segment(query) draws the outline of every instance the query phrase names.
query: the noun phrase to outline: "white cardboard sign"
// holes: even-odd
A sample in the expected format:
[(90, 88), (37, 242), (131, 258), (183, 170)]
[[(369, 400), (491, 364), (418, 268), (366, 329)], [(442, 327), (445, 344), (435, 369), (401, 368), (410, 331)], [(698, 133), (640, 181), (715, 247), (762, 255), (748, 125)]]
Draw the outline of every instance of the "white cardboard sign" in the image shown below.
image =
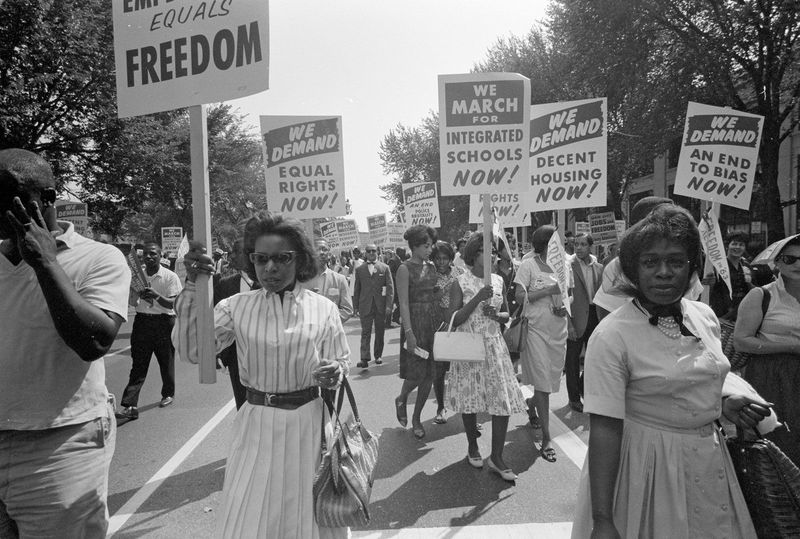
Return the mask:
[(406, 222), (409, 227), (421, 224), (436, 228), (440, 226), (440, 218), (436, 182), (417, 182), (403, 186), (403, 197), (406, 216)]

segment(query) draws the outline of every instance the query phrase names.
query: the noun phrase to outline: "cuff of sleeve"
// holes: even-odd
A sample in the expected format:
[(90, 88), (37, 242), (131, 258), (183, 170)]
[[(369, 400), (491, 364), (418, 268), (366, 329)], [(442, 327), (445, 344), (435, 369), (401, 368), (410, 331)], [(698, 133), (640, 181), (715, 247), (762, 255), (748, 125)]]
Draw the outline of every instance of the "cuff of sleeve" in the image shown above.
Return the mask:
[(195, 292), (196, 290), (196, 283), (193, 281), (189, 281), (187, 280), (183, 289), (183, 291)]
[(595, 395), (586, 394), (584, 401), (584, 409), (585, 413), (596, 414), (618, 419), (624, 419), (625, 415), (625, 402), (614, 399)]

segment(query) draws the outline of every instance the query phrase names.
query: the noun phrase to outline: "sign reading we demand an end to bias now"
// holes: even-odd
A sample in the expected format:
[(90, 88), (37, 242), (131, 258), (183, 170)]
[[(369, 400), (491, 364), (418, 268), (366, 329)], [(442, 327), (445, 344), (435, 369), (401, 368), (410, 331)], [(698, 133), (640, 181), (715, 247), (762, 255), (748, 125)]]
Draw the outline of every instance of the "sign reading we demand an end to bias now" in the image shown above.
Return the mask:
[(248, 96), (268, 88), (269, 70), (268, 2), (259, 0), (113, 0), (114, 45), (119, 117), (123, 118)]
[(439, 75), (439, 85), (441, 194), (445, 196), (499, 192), (520, 192), (528, 189), (528, 160), (530, 81), (521, 75), (512, 73), (474, 73), (463, 75)]
[(262, 147), (264, 155), (267, 196), (271, 211), (290, 214), (297, 218), (311, 218), (334, 217), (346, 214), (346, 201), (344, 187), (341, 117), (261, 116)]
[(403, 198), (407, 225), (410, 226), (423, 224), (435, 228), (440, 226), (440, 217), (436, 183), (434, 182), (418, 182), (403, 186)]
[(606, 206), (607, 180), (607, 108), (606, 97), (576, 101), (552, 103), (531, 106), (531, 137), (529, 150), (530, 186), (526, 196), (526, 208), (530, 211)]
[(717, 202), (742, 209), (749, 209), (757, 163), (764, 117), (730, 109), (689, 102), (684, 134), (676, 175), (674, 193), (699, 199)]

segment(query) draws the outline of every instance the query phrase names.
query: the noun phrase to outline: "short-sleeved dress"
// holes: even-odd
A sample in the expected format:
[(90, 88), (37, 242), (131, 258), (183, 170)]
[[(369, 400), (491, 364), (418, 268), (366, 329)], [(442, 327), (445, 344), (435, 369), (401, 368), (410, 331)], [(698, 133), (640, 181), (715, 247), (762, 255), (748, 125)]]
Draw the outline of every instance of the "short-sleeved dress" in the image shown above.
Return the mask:
[[(484, 315), (480, 304), (471, 314), (466, 322), (459, 326), (458, 331), (470, 331), (483, 334), (483, 339), (486, 358), (484, 362), (466, 362), (452, 361), (445, 400), (454, 412), (469, 414), (483, 412), (500, 416), (508, 416), (514, 413), (524, 412), (527, 408), (523, 395), (518, 383), (505, 341), (501, 334), (499, 324)], [(457, 278), (463, 293), (463, 304), (469, 302), (483, 286), (483, 278), (476, 276), (468, 270)], [(493, 296), (489, 303), (498, 308), (503, 304), (503, 281), (499, 275), (492, 274)]]
[[(721, 349), (718, 321), (708, 305), (683, 299), (681, 303), (686, 327), (697, 337), (670, 338), (648, 322), (648, 317), (630, 300), (603, 320), (590, 338), (585, 361), (585, 412), (624, 420), (619, 466), (615, 488), (613, 510), (614, 522), (622, 538), (753, 538), (755, 531), (725, 443), (713, 421), (721, 416), (721, 390), (730, 366)], [(572, 538), (589, 538), (592, 526), (588, 455), (582, 472)]]
[(434, 377), (433, 344), (433, 337), (435, 332), (436, 290), (438, 276), (433, 263), (429, 261), (418, 263), (408, 260), (402, 264), (407, 268), (409, 276), (408, 295), (410, 318), (409, 322), (418, 347), (429, 352), (429, 357), (424, 359), (407, 350), (405, 346), (405, 332), (401, 330), (400, 339), (400, 378), (411, 381), (420, 382)]
[[(434, 318), (434, 327), (436, 331), (444, 324), (449, 324), (450, 320), (450, 296), (452, 287), (457, 283), (458, 277), (464, 270), (452, 265), (448, 274), (437, 273), (437, 284), (435, 288), (436, 302), (436, 312)], [(442, 376), (444, 372), (449, 370), (449, 362), (437, 361), (434, 366), (437, 377)]]
[[(558, 392), (562, 373), (565, 363), (568, 322), (566, 317), (558, 316), (553, 313), (554, 304), (551, 296), (544, 296), (532, 302), (526, 301), (523, 313), (528, 320), (528, 330), (525, 345), (520, 355), (522, 375), (521, 382), (526, 385), (532, 385), (536, 390), (548, 393)], [(520, 284), (528, 291), (542, 289), (558, 283), (554, 273), (542, 271), (534, 257), (523, 261), (513, 280)]]

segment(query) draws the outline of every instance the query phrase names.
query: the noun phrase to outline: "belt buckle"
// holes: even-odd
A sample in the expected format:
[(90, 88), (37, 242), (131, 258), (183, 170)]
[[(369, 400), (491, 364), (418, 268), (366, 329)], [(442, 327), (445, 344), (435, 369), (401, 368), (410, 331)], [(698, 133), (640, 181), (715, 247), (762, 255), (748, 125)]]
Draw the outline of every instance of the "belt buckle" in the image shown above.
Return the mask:
[(271, 407), (276, 407), (278, 404), (277, 400), (278, 396), (276, 394), (266, 393), (265, 396), (265, 405)]

